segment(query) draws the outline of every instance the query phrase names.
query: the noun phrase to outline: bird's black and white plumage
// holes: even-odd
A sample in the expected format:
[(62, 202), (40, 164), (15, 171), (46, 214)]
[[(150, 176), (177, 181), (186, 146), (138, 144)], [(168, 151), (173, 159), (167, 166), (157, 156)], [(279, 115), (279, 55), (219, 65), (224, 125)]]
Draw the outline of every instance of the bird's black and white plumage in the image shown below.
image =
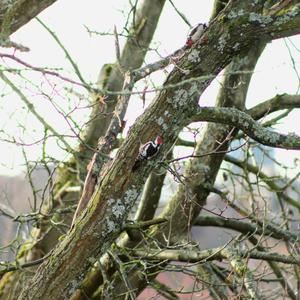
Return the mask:
[(190, 48), (197, 40), (199, 40), (203, 33), (207, 27), (208, 26), (204, 23), (200, 23), (198, 24), (192, 28), (188, 35), (186, 42), (186, 46)]
[(157, 136), (155, 140), (154, 141), (150, 141), (141, 146), (139, 152), (138, 156), (132, 168), (133, 171), (137, 169), (143, 161), (150, 159), (157, 154), (160, 148), (163, 143), (163, 139), (161, 136)]

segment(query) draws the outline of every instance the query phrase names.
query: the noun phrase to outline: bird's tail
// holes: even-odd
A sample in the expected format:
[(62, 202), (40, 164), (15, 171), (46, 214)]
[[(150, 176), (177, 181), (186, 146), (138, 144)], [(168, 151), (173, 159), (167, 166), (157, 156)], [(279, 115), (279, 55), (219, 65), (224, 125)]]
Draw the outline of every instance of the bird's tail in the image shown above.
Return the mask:
[(137, 159), (134, 164), (132, 168), (132, 171), (134, 171), (138, 169), (140, 167), (142, 160), (138, 159)]

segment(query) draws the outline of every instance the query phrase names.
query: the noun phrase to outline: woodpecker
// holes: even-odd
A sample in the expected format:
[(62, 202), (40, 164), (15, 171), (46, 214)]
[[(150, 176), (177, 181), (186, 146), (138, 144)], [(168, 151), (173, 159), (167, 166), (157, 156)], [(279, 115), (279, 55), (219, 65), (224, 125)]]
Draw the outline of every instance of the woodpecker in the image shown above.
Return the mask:
[(192, 28), (188, 35), (186, 42), (186, 46), (189, 48), (191, 48), (194, 43), (198, 40), (199, 40), (203, 33), (207, 27), (208, 26), (204, 23), (200, 23), (198, 24)]
[(133, 171), (137, 169), (140, 165), (142, 161), (148, 160), (150, 159), (157, 154), (160, 148), (163, 143), (163, 139), (161, 136), (157, 136), (155, 140), (154, 141), (150, 141), (141, 146), (139, 152), (138, 156), (132, 168)]

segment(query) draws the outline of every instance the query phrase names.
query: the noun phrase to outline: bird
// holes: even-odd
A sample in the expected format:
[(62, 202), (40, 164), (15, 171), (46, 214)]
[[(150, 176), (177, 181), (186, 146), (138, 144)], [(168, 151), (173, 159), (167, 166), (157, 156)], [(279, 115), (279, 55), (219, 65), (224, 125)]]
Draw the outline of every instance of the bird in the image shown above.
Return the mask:
[(158, 135), (155, 139), (154, 141), (149, 141), (141, 146), (139, 150), (139, 153), (135, 162), (132, 168), (132, 171), (134, 171), (139, 168), (142, 162), (150, 159), (155, 156), (158, 152), (160, 148), (163, 143), (163, 139), (162, 136)]
[(191, 29), (188, 35), (186, 42), (186, 46), (189, 48), (191, 48), (194, 43), (198, 40), (199, 40), (205, 30), (206, 30), (207, 26), (205, 23), (199, 23)]

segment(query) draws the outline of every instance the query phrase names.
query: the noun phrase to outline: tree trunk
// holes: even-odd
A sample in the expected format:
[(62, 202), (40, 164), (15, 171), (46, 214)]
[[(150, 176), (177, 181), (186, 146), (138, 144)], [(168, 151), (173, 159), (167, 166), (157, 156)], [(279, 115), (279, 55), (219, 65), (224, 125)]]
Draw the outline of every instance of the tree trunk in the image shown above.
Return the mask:
[[(164, 85), (165, 89), (158, 94), (153, 103), (145, 112), (131, 129), (128, 137), (118, 152), (105, 177), (101, 179), (99, 184), (88, 206), (74, 227), (54, 250), (50, 258), (45, 260), (18, 299), (59, 299), (69, 296), (94, 261), (107, 250), (120, 232), (132, 205), (140, 195), (145, 180), (153, 167), (153, 162), (142, 167), (135, 173), (131, 172), (138, 150), (140, 135), (149, 140), (159, 134), (163, 135), (166, 142), (163, 149), (154, 162), (158, 160), (174, 143), (180, 131), (197, 109), (199, 97), (214, 78), (235, 56), (249, 49), (260, 38), (268, 39), (285, 36), (298, 32), (300, 28), (299, 5), (297, 1), (290, 1), (285, 8), (265, 20), (262, 11), (264, 1), (257, 1), (253, 3), (231, 1), (224, 10), (210, 25), (206, 35), (207, 39), (202, 39), (190, 50), (186, 52), (178, 62), (177, 67), (169, 75)], [(257, 31), (258, 17), (263, 26)], [(293, 17), (287, 18), (286, 14), (293, 10)], [(233, 14), (238, 11), (243, 13)], [(280, 21), (281, 27), (277, 26)]]

